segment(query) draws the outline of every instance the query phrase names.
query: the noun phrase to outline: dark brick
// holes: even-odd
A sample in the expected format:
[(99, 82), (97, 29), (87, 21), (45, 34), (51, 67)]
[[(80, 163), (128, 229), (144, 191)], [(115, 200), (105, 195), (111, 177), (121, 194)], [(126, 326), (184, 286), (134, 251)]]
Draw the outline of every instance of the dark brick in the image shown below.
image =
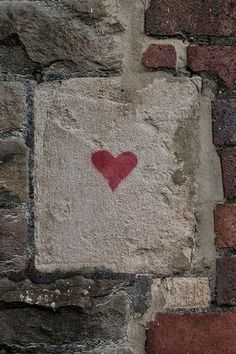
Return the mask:
[(236, 248), (236, 204), (219, 204), (215, 207), (214, 214), (214, 218), (216, 238), (216, 243), (217, 247), (223, 248), (228, 247), (232, 248)]
[[(217, 273), (217, 304), (220, 305), (236, 305), (236, 257), (224, 257), (222, 258), (218, 258), (217, 261), (216, 265)], [(236, 349), (236, 344), (235, 347)]]
[(235, 197), (236, 197), (236, 148), (230, 148), (219, 153), (221, 161), (222, 171), (223, 180), (224, 194), (226, 198), (231, 199)]
[(236, 89), (236, 46), (225, 46), (215, 45), (213, 46), (189, 46), (187, 49), (187, 62), (188, 66), (191, 70), (195, 72), (208, 71), (212, 72), (217, 73), (227, 87), (232, 90)]
[(146, 34), (157, 35), (174, 35), (182, 33), (197, 36), (214, 35), (218, 36), (225, 35), (234, 35), (236, 32), (236, 11), (234, 3), (230, 0), (190, 0), (186, 1), (180, 0), (151, 0), (150, 6), (146, 11), (145, 28)]
[(173, 45), (165, 44), (150, 44), (148, 48), (143, 55), (142, 60), (142, 64), (147, 67), (155, 69), (160, 68), (166, 68), (175, 69), (176, 65), (176, 60), (177, 60), (175, 48)]
[(25, 215), (23, 211), (19, 210), (5, 209), (0, 209), (0, 272), (15, 271), (20, 271), (25, 269), (27, 265), (27, 220)]
[(215, 146), (230, 145), (236, 145), (236, 99), (219, 99), (214, 102), (213, 108), (213, 138)]
[(236, 346), (236, 313), (161, 313), (156, 316), (154, 321), (150, 323), (147, 332), (147, 354), (188, 354), (234, 354)]

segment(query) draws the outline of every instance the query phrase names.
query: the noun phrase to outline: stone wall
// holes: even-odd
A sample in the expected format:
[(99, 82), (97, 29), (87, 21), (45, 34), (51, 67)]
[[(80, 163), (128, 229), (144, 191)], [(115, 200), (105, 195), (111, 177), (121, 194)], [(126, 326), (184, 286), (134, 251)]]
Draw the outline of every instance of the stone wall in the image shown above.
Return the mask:
[(236, 302), (235, 223), (236, 99), (236, 29), (235, 2), (230, 0), (205, 1), (115, 0), (14, 0), (0, 2), (0, 247), (0, 354), (43, 353), (132, 354), (233, 353), (235, 349), (236, 315), (234, 308)]

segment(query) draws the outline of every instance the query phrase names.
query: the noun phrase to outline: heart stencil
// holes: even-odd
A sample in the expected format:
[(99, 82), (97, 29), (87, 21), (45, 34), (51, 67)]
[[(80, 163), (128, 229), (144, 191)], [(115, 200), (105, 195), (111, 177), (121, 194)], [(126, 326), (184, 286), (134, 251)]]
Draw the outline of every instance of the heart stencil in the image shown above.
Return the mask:
[(108, 180), (108, 183), (113, 192), (123, 179), (127, 177), (137, 164), (138, 160), (135, 154), (129, 151), (122, 152), (118, 156), (114, 157), (109, 151), (105, 150), (99, 150), (94, 152), (91, 157), (91, 161), (98, 171), (102, 174), (104, 178)]

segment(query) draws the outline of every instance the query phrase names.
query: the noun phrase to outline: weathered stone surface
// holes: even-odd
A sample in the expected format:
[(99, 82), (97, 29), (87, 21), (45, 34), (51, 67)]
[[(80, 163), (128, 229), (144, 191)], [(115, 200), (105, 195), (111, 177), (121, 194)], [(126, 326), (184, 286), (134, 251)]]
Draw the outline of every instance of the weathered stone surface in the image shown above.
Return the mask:
[(82, 345), (90, 341), (101, 341), (118, 340), (124, 337), (128, 316), (128, 300), (124, 294), (120, 293), (116, 293), (110, 300), (106, 298), (106, 302), (98, 304), (96, 312), (90, 315), (82, 312), (81, 310), (73, 308), (64, 308), (57, 312), (46, 311), (38, 308), (29, 308), (1, 309), (0, 314), (2, 321), (0, 337), (1, 344), (15, 344), (28, 345), (32, 343), (53, 344), (59, 345), (65, 343), (78, 342)]
[(160, 68), (166, 68), (175, 69), (176, 65), (177, 58), (176, 51), (174, 46), (169, 44), (150, 44), (146, 51), (144, 53), (142, 59), (142, 64), (147, 67), (155, 69)]
[(229, 199), (236, 197), (236, 172), (235, 168), (236, 162), (236, 148), (230, 148), (219, 152), (221, 161), (222, 169), (223, 182), (224, 192), (225, 197)]
[(216, 300), (218, 305), (236, 305), (236, 257), (223, 257), (217, 259), (217, 264), (216, 262), (217, 267), (216, 272), (217, 270), (217, 286), (216, 288), (217, 292), (217, 296)]
[[(117, 13), (114, 10), (115, 2), (111, 1), (108, 6), (105, 0), (100, 2), (91, 1), (81, 3), (81, 8), (76, 1), (65, 1), (58, 2), (28, 1), (1, 1), (0, 4), (0, 39), (4, 40), (10, 36), (17, 35), (20, 42), (24, 47), (30, 60), (43, 66), (51, 67), (51, 72), (56, 71), (78, 71), (82, 74), (89, 72), (102, 73), (121, 69), (121, 57), (117, 40), (112, 35), (124, 30), (122, 26), (116, 17)], [(64, 62), (63, 67), (60, 65)]]
[(194, 308), (205, 307), (209, 306), (210, 300), (210, 295), (209, 282), (207, 278), (179, 278), (167, 278), (162, 281), (158, 280), (154, 281), (152, 294), (155, 300), (159, 305), (158, 307), (163, 309), (186, 308)]
[(9, 303), (18, 303), (48, 307), (54, 309), (69, 306), (77, 306), (87, 313), (95, 313), (98, 305), (101, 301), (101, 298), (105, 299), (105, 297), (109, 298), (110, 294), (128, 286), (128, 283), (124, 281), (108, 280), (101, 280), (95, 281), (92, 279), (87, 279), (81, 276), (77, 276), (69, 279), (64, 279), (58, 280), (54, 283), (46, 284), (35, 284), (28, 281), (19, 283), (0, 281), (0, 302)]
[[(199, 94), (197, 89), (190, 79), (173, 78), (156, 80), (131, 95), (122, 88), (119, 78), (114, 79), (73, 79), (61, 84), (49, 84), (41, 85), (36, 92), (35, 103), (36, 134), (35, 159), (36, 192), (35, 196), (36, 208), (36, 266), (42, 270), (79, 268), (84, 267), (104, 267), (123, 271), (168, 273), (188, 269), (190, 265), (194, 234), (195, 217), (194, 192), (194, 171), (198, 163), (198, 116)], [(101, 149), (108, 149), (115, 156), (123, 151), (131, 151), (138, 157), (138, 163), (134, 170), (122, 181), (113, 193), (109, 187), (106, 178), (96, 170), (91, 161), (92, 152)], [(177, 170), (184, 176), (184, 180), (179, 182), (174, 177)]]
[(127, 296), (124, 292), (120, 291), (109, 297), (101, 298), (99, 303), (97, 303), (96, 310), (92, 314), (88, 314), (77, 308), (68, 307), (60, 309), (60, 311), (53, 311), (32, 307), (24, 308), (20, 307), (18, 308), (0, 309), (0, 314), (2, 322), (1, 326), (0, 339), (1, 344), (17, 345), (44, 344), (50, 344), (57, 345), (76, 342), (82, 346), (88, 343), (93, 343), (94, 347), (100, 342), (105, 343), (111, 341), (117, 341), (125, 337), (126, 326), (129, 318), (129, 300)]
[(28, 183), (27, 169), (28, 161), (28, 153), (27, 148), (23, 140), (18, 138), (11, 138), (7, 139), (0, 139), (0, 144), (0, 206), (12, 206), (13, 204), (27, 201), (28, 197), (27, 187)]
[(12, 82), (1, 82), (0, 87), (0, 130), (7, 130), (18, 129), (23, 128), (26, 121), (26, 89), (22, 83)]
[(236, 204), (230, 204), (232, 203), (228, 204), (219, 204), (215, 207), (214, 214), (215, 225), (216, 241), (216, 245), (219, 247), (223, 248), (227, 247), (236, 248)]
[(213, 109), (213, 133), (214, 143), (216, 146), (229, 145), (236, 145), (236, 99), (218, 99), (214, 102)]
[(234, 35), (236, 32), (236, 9), (231, 0), (207, 0), (209, 1), (191, 0), (186, 1), (178, 0), (169, 0), (165, 1), (159, 0), (151, 0), (150, 4), (146, 12), (145, 29), (147, 34), (156, 35), (174, 35), (182, 33), (193, 35), (214, 35), (218, 36), (227, 35)]
[[(25, 346), (15, 345), (10, 345), (7, 347), (11, 354), (136, 354), (136, 353), (128, 349), (128, 347), (121, 343), (122, 344), (116, 343), (110, 343), (110, 340), (108, 345), (98, 345), (99, 341), (92, 344), (90, 343), (82, 345), (78, 343), (72, 344), (53, 345), (45, 344), (34, 344)], [(4, 349), (0, 351), (0, 354), (7, 354), (9, 351), (5, 351)], [(97, 348), (90, 349), (95, 346)]]
[(0, 209), (0, 272), (19, 271), (25, 269), (27, 265), (27, 219), (23, 211), (19, 210)]
[(187, 49), (187, 63), (190, 69), (195, 72), (208, 71), (212, 71), (218, 74), (228, 88), (234, 90), (236, 89), (236, 46), (230, 46), (217, 45), (213, 46), (189, 46)]
[(223, 354), (234, 353), (236, 346), (236, 313), (169, 313), (157, 315), (155, 320), (149, 324), (149, 328), (147, 332), (147, 354), (155, 354), (159, 353), (164, 354), (168, 354), (172, 353), (179, 354), (187, 353), (202, 354)]

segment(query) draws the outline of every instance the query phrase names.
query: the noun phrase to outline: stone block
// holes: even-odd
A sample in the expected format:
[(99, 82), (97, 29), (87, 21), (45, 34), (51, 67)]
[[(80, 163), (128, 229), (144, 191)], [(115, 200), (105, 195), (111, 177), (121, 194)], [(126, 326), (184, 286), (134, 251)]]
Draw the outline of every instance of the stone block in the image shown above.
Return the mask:
[[(83, 75), (89, 72), (95, 75), (105, 75), (107, 71), (116, 71), (122, 68), (122, 57), (119, 47), (117, 38), (114, 38), (118, 32), (122, 32), (124, 28), (117, 18), (117, 11), (114, 11), (115, 1), (111, 0), (108, 7), (106, 0), (97, 2), (93, 1), (83, 2), (80, 7), (77, 2), (64, 0), (56, 3), (52, 2), (28, 1), (0, 1), (0, 39), (2, 40), (14, 36), (18, 39), (18, 47), (23, 47), (26, 53), (21, 53), (23, 62), (25, 63), (27, 73), (31, 67), (32, 71), (43, 69), (47, 71), (47, 75), (57, 72), (66, 74), (69, 71), (75, 71)], [(15, 62), (18, 60), (16, 52), (13, 52), (15, 59), (12, 61), (13, 71), (16, 71)], [(20, 74), (23, 69), (20, 63)], [(38, 63), (36, 68), (33, 63)], [(8, 70), (12, 70), (9, 66)]]
[(163, 280), (158, 280), (154, 281), (153, 290), (153, 296), (163, 309), (188, 308), (193, 308), (208, 307), (211, 299), (210, 295), (209, 282), (207, 278), (189, 278), (178, 277), (174, 278), (167, 278)]
[(23, 140), (19, 138), (8, 138), (6, 139), (0, 139), (0, 204), (1, 207), (12, 206), (19, 203), (26, 202), (28, 198), (28, 150)]
[[(198, 122), (199, 92), (191, 80), (186, 78), (160, 79), (131, 94), (124, 89), (119, 78), (111, 79), (71, 79), (61, 84), (55, 83), (40, 85), (36, 91), (35, 104), (35, 177), (36, 246), (37, 250), (36, 265), (38, 269), (49, 271), (55, 269), (77, 269), (87, 267), (101, 267), (121, 271), (146, 273), (151, 272), (167, 273), (189, 269), (191, 260), (191, 248), (193, 244), (196, 206), (194, 202), (194, 170), (198, 161)], [(133, 158), (137, 158), (137, 165), (133, 164)]]
[(0, 130), (6, 130), (21, 129), (24, 127), (27, 118), (26, 114), (26, 89), (22, 83), (12, 82), (1, 82), (0, 87)]
[(14, 210), (10, 209), (0, 209), (0, 272), (13, 272), (25, 270), (27, 263), (28, 259), (27, 254), (27, 220), (26, 216), (24, 212), (18, 209)]

